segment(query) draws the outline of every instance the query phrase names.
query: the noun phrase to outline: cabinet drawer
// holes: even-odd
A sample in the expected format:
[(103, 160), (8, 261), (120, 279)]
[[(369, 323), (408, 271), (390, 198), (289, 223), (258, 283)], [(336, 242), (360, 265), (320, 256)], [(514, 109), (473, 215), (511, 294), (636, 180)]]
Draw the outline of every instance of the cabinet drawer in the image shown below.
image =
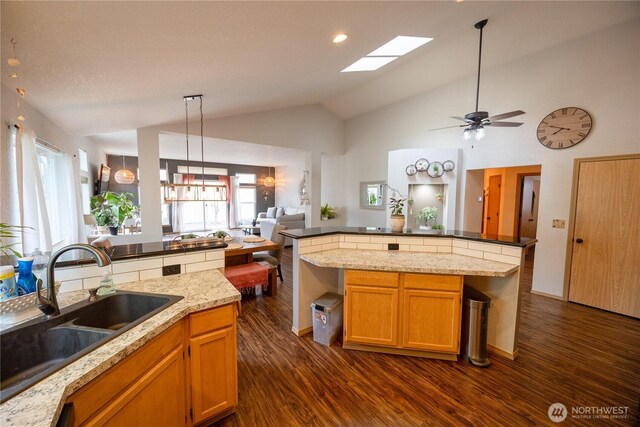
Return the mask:
[(353, 270), (345, 270), (345, 284), (369, 285), (372, 286), (398, 288), (399, 273), (387, 272)]
[(462, 290), (463, 276), (420, 274), (409, 273), (405, 274), (404, 283), (404, 287), (408, 289), (420, 289), (442, 291), (447, 291), (458, 292)]
[(190, 319), (190, 335), (191, 337), (232, 325), (234, 321), (235, 311), (234, 304), (229, 304), (227, 305), (191, 314)]

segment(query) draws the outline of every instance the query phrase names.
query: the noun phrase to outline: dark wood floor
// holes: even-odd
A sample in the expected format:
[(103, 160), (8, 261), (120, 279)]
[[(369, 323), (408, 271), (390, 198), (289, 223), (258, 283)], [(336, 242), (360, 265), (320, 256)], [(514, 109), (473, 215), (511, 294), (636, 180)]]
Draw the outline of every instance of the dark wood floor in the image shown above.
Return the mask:
[(465, 425), (482, 426), (554, 425), (546, 415), (550, 404), (559, 401), (568, 408), (584, 406), (628, 407), (628, 418), (611, 420), (579, 420), (569, 418), (559, 425), (633, 425), (638, 423), (640, 388), (640, 321), (591, 308), (535, 295), (529, 293), (532, 263), (530, 258), (525, 273), (529, 281), (523, 296), (519, 356), (515, 362), (495, 356), (489, 368), (479, 369), (462, 362), (450, 362), (343, 350), (338, 344), (328, 348), (314, 342), (311, 335), (298, 338), (291, 333), (292, 299), (291, 248), (285, 250), (284, 281), (280, 285), (277, 297), (260, 296), (243, 299), (243, 313), (238, 326), (238, 360), (239, 404), (236, 413), (219, 422), (218, 426), (417, 426)]

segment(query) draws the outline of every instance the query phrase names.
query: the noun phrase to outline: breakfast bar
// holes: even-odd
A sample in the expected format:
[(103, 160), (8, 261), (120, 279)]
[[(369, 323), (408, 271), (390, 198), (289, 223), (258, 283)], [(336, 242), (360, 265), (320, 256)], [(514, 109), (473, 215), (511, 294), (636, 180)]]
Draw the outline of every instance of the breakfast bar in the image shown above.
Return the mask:
[[(393, 353), (453, 359), (459, 352), (459, 318), (462, 302), (462, 284), (468, 285), (491, 297), (488, 328), (488, 344), (493, 353), (513, 359), (517, 356), (519, 307), (522, 266), (526, 249), (536, 243), (533, 239), (516, 240), (512, 238), (499, 236), (485, 236), (475, 233), (410, 231), (394, 233), (387, 229), (347, 227), (323, 227), (300, 230), (286, 230), (281, 233), (293, 238), (293, 332), (300, 336), (312, 331), (310, 304), (325, 292), (335, 292), (345, 295), (345, 348), (379, 351), (383, 347)], [(371, 292), (360, 301), (374, 307), (373, 312), (388, 302), (389, 308), (368, 319), (369, 323), (382, 323), (387, 337), (353, 339), (349, 324), (356, 326), (349, 310), (360, 313), (365, 310), (354, 306), (364, 290), (374, 289), (375, 297)], [(445, 338), (441, 344), (416, 344), (412, 336), (433, 334), (425, 331), (412, 332), (416, 323), (425, 324), (425, 318), (412, 318), (414, 312), (425, 309), (445, 314), (453, 319), (442, 323), (442, 329), (435, 334)], [(447, 302), (439, 305), (433, 305), (436, 297)], [(351, 285), (358, 293), (346, 294)], [(383, 323), (386, 315), (393, 316), (389, 322)], [(419, 301), (418, 296), (430, 296)], [(429, 351), (419, 353), (416, 349)]]

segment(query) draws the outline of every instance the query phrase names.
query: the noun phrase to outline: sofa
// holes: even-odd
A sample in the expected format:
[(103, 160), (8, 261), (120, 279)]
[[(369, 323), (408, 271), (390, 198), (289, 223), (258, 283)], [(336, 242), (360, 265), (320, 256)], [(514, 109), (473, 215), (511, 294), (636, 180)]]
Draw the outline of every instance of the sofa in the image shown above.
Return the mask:
[[(303, 209), (287, 207), (272, 208), (268, 208), (267, 212), (262, 212), (258, 214), (257, 223), (260, 227), (260, 236), (266, 239), (270, 239), (275, 224), (279, 224), (286, 227), (288, 229), (296, 229), (305, 228), (305, 214)], [(288, 236), (285, 240), (285, 246), (292, 246), (292, 240)]]

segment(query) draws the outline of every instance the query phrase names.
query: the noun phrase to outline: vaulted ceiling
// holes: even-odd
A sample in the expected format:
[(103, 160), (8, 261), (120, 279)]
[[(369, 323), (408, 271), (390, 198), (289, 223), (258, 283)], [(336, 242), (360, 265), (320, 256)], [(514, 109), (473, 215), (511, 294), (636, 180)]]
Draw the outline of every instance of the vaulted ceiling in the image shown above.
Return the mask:
[[(321, 102), (342, 119), (354, 116), (475, 73), (477, 57), (477, 32), (472, 25), (480, 19), (490, 18), (485, 33), (484, 67), (493, 67), (638, 16), (638, 2), (544, 2), (468, 1), (458, 3), (453, 1), (421, 2), (136, 2), (23, 2), (1, 1), (2, 83), (13, 89), (6, 64), (13, 37), (18, 41), (18, 56), (22, 62), (21, 72), (28, 102), (60, 126), (77, 135), (93, 135), (167, 123), (177, 123), (184, 119), (182, 96), (203, 93), (206, 119)], [(340, 73), (343, 68), (397, 35), (434, 37), (434, 41), (374, 72)], [(340, 46), (331, 42), (334, 34), (345, 31), (350, 37)]]

